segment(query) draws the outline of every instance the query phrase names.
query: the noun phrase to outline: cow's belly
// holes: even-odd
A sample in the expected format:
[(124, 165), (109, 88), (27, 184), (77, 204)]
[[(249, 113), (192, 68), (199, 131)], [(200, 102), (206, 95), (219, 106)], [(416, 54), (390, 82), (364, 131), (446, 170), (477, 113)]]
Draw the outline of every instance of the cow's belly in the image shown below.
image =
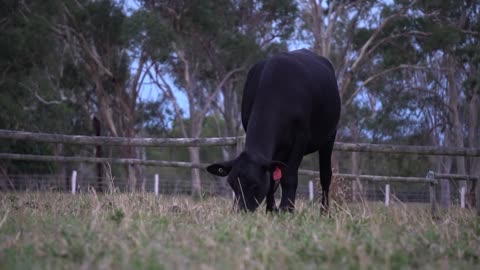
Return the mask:
[(311, 136), (306, 148), (305, 155), (315, 152), (322, 148), (326, 143), (328, 143), (335, 134), (336, 129), (336, 125), (331, 125), (333, 126), (325, 127), (325, 130), (321, 131), (313, 132), (312, 131)]

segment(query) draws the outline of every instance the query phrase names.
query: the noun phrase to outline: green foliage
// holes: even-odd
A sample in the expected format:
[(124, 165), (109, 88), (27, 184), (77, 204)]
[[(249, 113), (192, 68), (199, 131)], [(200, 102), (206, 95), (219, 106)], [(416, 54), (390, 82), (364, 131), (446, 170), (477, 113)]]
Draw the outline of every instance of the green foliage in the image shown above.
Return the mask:
[(115, 211), (111, 214), (110, 219), (116, 223), (118, 225), (123, 220), (125, 216), (124, 212), (120, 207), (119, 209), (115, 209)]
[(431, 36), (424, 42), (424, 48), (427, 50), (433, 51), (445, 48), (450, 48), (454, 46), (460, 42), (462, 36), (456, 27), (447, 25), (440, 25), (435, 22), (427, 22), (424, 26), (426, 31), (430, 32)]
[(145, 50), (151, 58), (153, 60), (162, 62), (166, 60), (171, 50), (171, 46), (172, 34), (169, 28), (166, 27), (163, 18), (156, 16), (151, 12), (143, 8), (133, 12), (125, 23), (124, 26), (124, 35), (130, 37), (129, 41), (129, 49), (139, 54), (141, 50)]
[[(17, 1), (5, 1), (1, 9), (4, 14), (1, 26), (0, 43), (0, 69), (2, 73), (0, 84), (0, 128), (4, 129), (83, 134), (88, 132), (89, 120), (81, 104), (75, 102), (76, 94), (73, 90), (81, 88), (81, 81), (78, 77), (78, 72), (71, 69), (69, 65), (61, 61), (65, 58), (63, 45), (55, 37), (49, 27), (50, 23), (56, 21), (60, 11), (57, 1), (48, 1), (25, 4)], [(23, 142), (2, 142), (1, 151), (32, 154), (52, 154), (52, 146)], [(55, 167), (52, 163), (24, 162), (15, 161), (6, 163), (13, 172), (49, 173), (53, 171)], [(78, 147), (66, 147), (66, 151), (78, 151)]]

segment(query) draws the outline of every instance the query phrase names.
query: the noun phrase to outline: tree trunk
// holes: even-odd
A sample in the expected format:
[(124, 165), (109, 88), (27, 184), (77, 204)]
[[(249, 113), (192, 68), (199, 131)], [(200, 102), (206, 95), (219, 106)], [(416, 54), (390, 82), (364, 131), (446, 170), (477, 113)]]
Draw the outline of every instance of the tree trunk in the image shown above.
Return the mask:
[[(452, 205), (451, 190), (451, 185), (450, 180), (446, 179), (439, 179), (440, 195), (440, 206), (443, 208), (447, 208)], [(449, 174), (452, 173), (453, 157), (446, 156), (444, 157), (438, 157), (441, 161), (438, 168), (438, 172), (445, 173)], [(446, 128), (445, 133), (445, 142), (444, 147), (451, 147), (452, 145), (453, 137), (452, 130)]]
[[(195, 198), (200, 198), (201, 196), (201, 185), (200, 172), (198, 168), (195, 168), (191, 170), (192, 180), (192, 196)], [(190, 159), (192, 163), (199, 164), (200, 162), (200, 151), (199, 147), (189, 147), (188, 149), (189, 151)]]
[[(352, 181), (352, 189), (353, 199), (355, 202), (359, 202), (363, 201), (364, 197), (365, 194), (363, 185), (359, 178), (357, 178)], [(353, 152), (351, 153), (352, 163), (352, 174), (357, 175), (359, 174), (359, 153), (357, 152)]]
[(128, 191), (131, 192), (135, 192), (136, 190), (137, 176), (136, 178), (135, 168), (133, 164), (127, 164), (126, 167), (128, 179)]
[[(459, 103), (459, 98), (460, 94), (456, 80), (457, 77), (453, 68), (456, 66), (453, 56), (447, 55), (447, 62), (449, 67), (447, 76), (448, 80), (448, 91), (449, 105), (451, 110), (450, 117), (450, 121), (452, 125), (453, 131), (453, 138), (454, 146), (459, 148), (464, 147), (463, 125), (460, 120)], [(458, 174), (466, 175), (465, 157), (461, 156), (455, 157), (457, 173)], [(467, 181), (459, 181), (459, 189), (467, 188)]]
[[(139, 171), (138, 167), (141, 165), (135, 164), (127, 164), (126, 167), (127, 174), (128, 180), (127, 178), (128, 184), (128, 191), (131, 192), (135, 192), (138, 181), (138, 177), (137, 172)], [(135, 147), (130, 146), (126, 146), (125, 149), (125, 155), (126, 157), (135, 159), (137, 158), (137, 154), (135, 148)]]
[[(146, 190), (146, 185), (147, 179), (145, 173), (145, 166), (140, 165), (138, 166), (137, 167), (137, 173), (142, 182), (141, 184), (141, 188), (142, 192), (145, 192)], [(139, 156), (140, 156), (142, 160), (147, 160), (146, 150), (143, 146), (142, 148), (139, 148)]]
[[(363, 201), (365, 194), (365, 192), (363, 184), (358, 177), (352, 181), (352, 196), (354, 201), (359, 202)], [(359, 166), (359, 153), (357, 152), (352, 152), (351, 155), (352, 165), (351, 170), (352, 174), (356, 175), (360, 175)], [(352, 133), (353, 141), (357, 142), (358, 140), (358, 127), (356, 127), (354, 123), (350, 126), (350, 129)]]
[[(103, 164), (101, 163), (97, 163), (96, 166), (97, 184), (97, 188), (98, 192), (103, 192), (103, 187), (104, 183), (103, 180), (104, 176), (103, 169)], [(101, 136), (101, 123), (99, 119), (95, 116), (94, 116), (92, 120), (93, 128), (94, 126), (95, 136)], [(102, 146), (98, 144), (95, 148), (95, 157), (100, 158), (103, 156), (102, 150)]]
[[(62, 162), (57, 162), (56, 165), (57, 170), (56, 171), (56, 179), (55, 183), (56, 187), (60, 187), (64, 185), (66, 178), (67, 180), (66, 164)], [(64, 150), (63, 144), (57, 144), (55, 145), (54, 154), (56, 156), (62, 156), (63, 154), (63, 148)], [(66, 186), (65, 189), (67, 188)]]
[[(440, 206), (443, 208), (448, 208), (450, 207), (452, 203), (451, 194), (451, 187), (450, 180), (446, 179), (441, 179), (439, 180), (440, 192)], [(445, 157), (445, 161), (443, 171), (445, 173), (451, 173), (452, 162), (452, 158), (450, 157)], [(442, 169), (439, 165), (438, 172), (442, 172)]]
[[(478, 121), (478, 117), (480, 114), (480, 98), (479, 94), (480, 90), (480, 84), (473, 90), (473, 94), (469, 104), (469, 113), (468, 115), (469, 119), (469, 123), (468, 146), (471, 148), (479, 146), (480, 129)], [(469, 174), (475, 176), (480, 177), (480, 158), (476, 157), (471, 157), (469, 161)], [(470, 190), (467, 201), (472, 207), (476, 205), (476, 200), (479, 200), (480, 198), (475, 198), (475, 185), (479, 183), (471, 182)]]

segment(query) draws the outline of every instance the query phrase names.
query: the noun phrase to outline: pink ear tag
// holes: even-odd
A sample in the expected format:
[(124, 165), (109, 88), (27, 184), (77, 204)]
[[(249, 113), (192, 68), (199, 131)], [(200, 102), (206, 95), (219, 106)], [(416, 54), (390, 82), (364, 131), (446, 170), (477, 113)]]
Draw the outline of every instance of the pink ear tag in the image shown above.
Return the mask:
[(279, 181), (282, 177), (282, 173), (281, 169), (277, 166), (276, 166), (274, 171), (273, 172), (273, 178), (275, 181)]

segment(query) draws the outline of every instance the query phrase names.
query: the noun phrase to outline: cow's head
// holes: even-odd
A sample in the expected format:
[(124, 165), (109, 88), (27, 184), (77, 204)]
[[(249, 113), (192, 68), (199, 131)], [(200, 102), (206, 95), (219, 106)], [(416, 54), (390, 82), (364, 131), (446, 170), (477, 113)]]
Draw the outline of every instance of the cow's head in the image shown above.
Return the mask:
[(234, 192), (237, 199), (238, 206), (240, 210), (248, 210), (254, 212), (265, 198), (270, 187), (269, 174), (276, 170), (276, 174), (281, 173), (285, 168), (285, 164), (277, 161), (268, 161), (259, 157), (255, 157), (243, 152), (236, 159), (219, 163), (215, 163), (207, 167), (207, 171), (215, 175), (224, 177), (228, 175), (227, 180)]

